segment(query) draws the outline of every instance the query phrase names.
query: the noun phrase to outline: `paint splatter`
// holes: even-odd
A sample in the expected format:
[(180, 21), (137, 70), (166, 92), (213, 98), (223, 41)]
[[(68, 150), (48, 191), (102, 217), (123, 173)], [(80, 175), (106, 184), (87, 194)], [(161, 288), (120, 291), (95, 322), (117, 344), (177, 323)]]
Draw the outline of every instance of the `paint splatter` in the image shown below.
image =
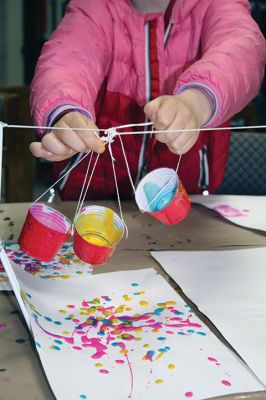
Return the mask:
[(193, 396), (193, 392), (189, 391), (185, 393), (185, 397), (188, 398), (192, 398)]
[(226, 218), (235, 217), (247, 217), (250, 211), (251, 210), (242, 209), (238, 209), (229, 205), (223, 204), (222, 204), (215, 207), (214, 210), (222, 216)]
[(6, 324), (0, 323), (0, 329), (6, 328)]
[(227, 380), (222, 380), (221, 383), (225, 386), (230, 387), (232, 385), (231, 382), (230, 382)]
[(169, 364), (168, 367), (170, 370), (174, 370), (175, 369), (175, 365), (173, 364)]
[(16, 343), (21, 344), (25, 343), (27, 341), (23, 339), (18, 339), (17, 338)]
[(109, 371), (105, 369), (101, 369), (98, 371), (102, 374), (109, 374)]
[(155, 380), (156, 385), (157, 384), (160, 384), (164, 382), (164, 380), (160, 379), (159, 379)]
[(80, 399), (87, 399), (87, 396), (83, 394), (81, 394), (80, 397)]

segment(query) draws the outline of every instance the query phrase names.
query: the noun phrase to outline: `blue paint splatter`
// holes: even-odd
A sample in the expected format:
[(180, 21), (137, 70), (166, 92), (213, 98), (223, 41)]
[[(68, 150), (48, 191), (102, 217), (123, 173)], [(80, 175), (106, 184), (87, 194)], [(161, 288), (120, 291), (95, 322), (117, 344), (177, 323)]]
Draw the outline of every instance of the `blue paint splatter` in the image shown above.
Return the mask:
[(16, 342), (17, 343), (21, 344), (26, 342), (26, 340), (22, 339), (17, 339)]
[(132, 282), (131, 286), (135, 287), (140, 285), (137, 283), (133, 283)]

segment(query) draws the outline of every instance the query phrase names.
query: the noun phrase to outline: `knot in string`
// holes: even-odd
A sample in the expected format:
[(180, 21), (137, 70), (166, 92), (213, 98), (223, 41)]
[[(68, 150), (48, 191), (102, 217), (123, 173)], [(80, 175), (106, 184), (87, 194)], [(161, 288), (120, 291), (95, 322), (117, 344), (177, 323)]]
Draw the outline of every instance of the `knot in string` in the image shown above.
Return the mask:
[(117, 136), (117, 132), (115, 127), (110, 127), (112, 128), (107, 129), (104, 131), (104, 135), (101, 139), (107, 144), (109, 144), (109, 145), (114, 142), (114, 137)]

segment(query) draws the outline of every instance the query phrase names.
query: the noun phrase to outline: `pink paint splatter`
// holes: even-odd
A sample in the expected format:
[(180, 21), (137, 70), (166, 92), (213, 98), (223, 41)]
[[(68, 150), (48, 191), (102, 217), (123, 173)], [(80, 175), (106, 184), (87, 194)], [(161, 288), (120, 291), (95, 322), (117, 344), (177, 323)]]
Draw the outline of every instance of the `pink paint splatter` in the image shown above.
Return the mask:
[(246, 209), (241, 210), (225, 204), (222, 204), (217, 206), (213, 209), (217, 212), (222, 216), (226, 218), (227, 217), (247, 217), (250, 210), (246, 210)]
[(0, 324), (0, 329), (2, 329), (6, 327), (6, 325), (1, 323)]
[(189, 392), (191, 391), (187, 392), (186, 391), (185, 396), (187, 398), (192, 398), (193, 396), (193, 392)]
[(123, 364), (126, 362), (123, 360), (119, 359), (114, 361), (118, 364)]
[(99, 372), (103, 374), (109, 374), (109, 371), (104, 369), (100, 369)]
[(221, 383), (226, 386), (229, 387), (232, 385), (231, 382), (230, 382), (227, 380), (222, 380)]

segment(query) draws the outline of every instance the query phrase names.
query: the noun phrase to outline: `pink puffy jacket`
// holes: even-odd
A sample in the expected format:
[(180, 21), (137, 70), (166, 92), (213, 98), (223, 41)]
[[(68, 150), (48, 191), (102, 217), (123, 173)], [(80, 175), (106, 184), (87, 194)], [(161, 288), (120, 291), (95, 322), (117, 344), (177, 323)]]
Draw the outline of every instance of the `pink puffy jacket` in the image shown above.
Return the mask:
[[(31, 87), (31, 105), (35, 123), (42, 126), (50, 122), (57, 111), (74, 108), (94, 119), (100, 128), (144, 121), (143, 107), (146, 102), (159, 95), (176, 94), (190, 87), (199, 87), (210, 95), (214, 112), (207, 126), (216, 127), (223, 124), (244, 107), (257, 93), (261, 84), (266, 56), (265, 41), (256, 24), (250, 15), (248, 0), (172, 0), (165, 14), (141, 14), (129, 0), (71, 0), (64, 19), (50, 39), (44, 46)], [(213, 192), (223, 179), (229, 143), (229, 132), (215, 132), (210, 133), (202, 132), (195, 146), (182, 158), (179, 174), (189, 192), (200, 193), (204, 187)], [(176, 167), (177, 157), (170, 153), (164, 144), (156, 143), (154, 139), (146, 136), (146, 141), (141, 135), (123, 136), (124, 144), (133, 177), (137, 179), (143, 172), (161, 166)], [(113, 197), (115, 193), (109, 155), (107, 151), (101, 157), (92, 181), (91, 198)], [(63, 199), (74, 199), (78, 197), (86, 169), (86, 163), (82, 162), (63, 182), (61, 187)], [(131, 192), (118, 139), (113, 145), (119, 184), (122, 194), (127, 197)], [(69, 165), (67, 161), (55, 164), (57, 176)]]

